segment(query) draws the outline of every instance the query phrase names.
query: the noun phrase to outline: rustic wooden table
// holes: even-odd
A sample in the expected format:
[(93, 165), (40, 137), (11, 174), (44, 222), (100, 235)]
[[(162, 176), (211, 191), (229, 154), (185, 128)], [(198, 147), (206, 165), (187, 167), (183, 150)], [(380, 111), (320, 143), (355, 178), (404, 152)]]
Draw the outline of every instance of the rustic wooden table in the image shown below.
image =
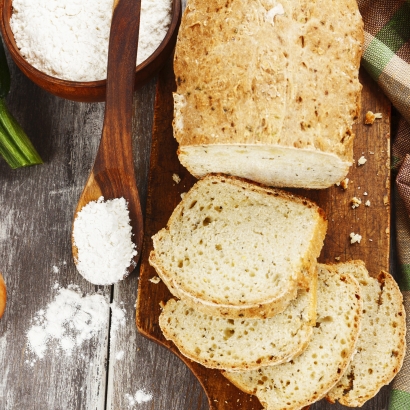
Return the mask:
[[(132, 408), (144, 410), (204, 410), (209, 408), (207, 399), (201, 386), (185, 365), (169, 351), (139, 335), (135, 326), (135, 305), (138, 283), (138, 268), (126, 280), (112, 287), (95, 287), (78, 275), (72, 259), (70, 237), (73, 212), (94, 160), (101, 133), (104, 103), (76, 103), (52, 96), (34, 85), (11, 62), (12, 88), (7, 104), (30, 137), (45, 161), (44, 165), (13, 171), (0, 159), (0, 268), (8, 288), (8, 303), (5, 314), (0, 321), (0, 410), (77, 410), (106, 409), (119, 410)], [(122, 302), (126, 312), (127, 325), (121, 328), (115, 343), (109, 344), (109, 326), (95, 338), (84, 344), (68, 358), (49, 349), (44, 358), (31, 365), (26, 362), (28, 358), (26, 334), (37, 311), (46, 307), (56, 296), (55, 282), (64, 287), (75, 283), (84, 292), (102, 291), (107, 300)], [(135, 167), (143, 206), (146, 200), (147, 184), (156, 78), (135, 93), (134, 138)], [(377, 397), (364, 406), (365, 410), (381, 410), (387, 408), (388, 386)], [(152, 400), (130, 407), (126, 395), (132, 395), (140, 389), (152, 393)], [(312, 406), (313, 410), (340, 410), (344, 406), (330, 405), (323, 401)], [(123, 360), (115, 360), (116, 352), (124, 351)]]

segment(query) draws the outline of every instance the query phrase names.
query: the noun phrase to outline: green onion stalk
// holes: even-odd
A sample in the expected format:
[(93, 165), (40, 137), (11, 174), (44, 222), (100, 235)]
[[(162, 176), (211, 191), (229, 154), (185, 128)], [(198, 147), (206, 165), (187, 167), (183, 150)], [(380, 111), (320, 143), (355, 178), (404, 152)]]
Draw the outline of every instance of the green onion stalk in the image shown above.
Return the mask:
[(0, 38), (0, 154), (12, 169), (44, 163), (24, 131), (9, 111), (6, 105), (5, 99), (9, 92), (10, 88), (10, 73), (3, 44)]

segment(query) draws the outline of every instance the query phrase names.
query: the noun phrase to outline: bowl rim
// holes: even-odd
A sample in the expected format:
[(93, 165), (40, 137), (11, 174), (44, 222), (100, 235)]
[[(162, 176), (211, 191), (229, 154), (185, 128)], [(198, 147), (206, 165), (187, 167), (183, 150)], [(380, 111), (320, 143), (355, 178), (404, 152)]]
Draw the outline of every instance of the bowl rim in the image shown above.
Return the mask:
[[(45, 82), (67, 88), (97, 88), (104, 87), (106, 83), (106, 79), (89, 81), (81, 81), (67, 80), (52, 76), (43, 72), (35, 67), (26, 60), (21, 53), (15, 41), (14, 34), (11, 28), (9, 19), (4, 11), (6, 6), (10, 8), (10, 18), (12, 14), (12, 4), (13, 0), (0, 0), (0, 29), (2, 33), (3, 40), (13, 58), (20, 65), (35, 78)], [(174, 33), (178, 28), (182, 5), (180, 0), (172, 0), (171, 13), (171, 20), (166, 34), (160, 44), (150, 56), (141, 63), (137, 65), (135, 71), (136, 75), (154, 62), (158, 56), (162, 53), (172, 39)]]

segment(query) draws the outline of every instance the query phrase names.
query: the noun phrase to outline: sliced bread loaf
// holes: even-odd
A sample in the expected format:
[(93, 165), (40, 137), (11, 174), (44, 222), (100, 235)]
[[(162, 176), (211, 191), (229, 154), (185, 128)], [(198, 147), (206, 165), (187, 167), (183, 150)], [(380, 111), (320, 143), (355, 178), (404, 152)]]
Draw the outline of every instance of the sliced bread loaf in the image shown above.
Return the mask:
[(331, 1), (325, 0), (290, 0), (283, 2), (271, 0), (254, 1), (250, 0), (190, 0), (183, 16), (177, 42), (174, 63), (177, 87), (174, 97), (174, 135), (180, 145), (178, 153), (181, 163), (198, 178), (214, 171), (243, 177), (272, 186), (322, 188), (328, 187), (344, 178), (352, 162), (353, 120), (358, 114), (361, 85), (357, 81), (363, 37), (363, 25), (356, 0)]
[(350, 275), (339, 272), (336, 267), (325, 265), (318, 265), (317, 319), (317, 323), (307, 349), (299, 356), (289, 362), (274, 366), (268, 366), (256, 370), (241, 372), (222, 372), (226, 377), (234, 384), (247, 393), (256, 395), (266, 410), (292, 410), (300, 409), (322, 398), (341, 378), (355, 351), (355, 346), (358, 338), (363, 305), (358, 282)]
[(332, 402), (338, 402), (346, 406), (355, 407), (360, 407), (368, 400), (375, 396), (381, 387), (389, 383), (398, 372), (402, 365), (406, 348), (405, 336), (406, 332), (406, 318), (402, 295), (395, 281), (391, 275), (382, 271), (377, 278), (370, 277), (362, 261), (352, 261), (352, 262), (339, 265), (338, 269), (354, 276), (359, 282), (362, 290), (363, 302), (363, 309), (362, 328), (356, 348), (357, 352), (339, 383), (327, 394), (327, 399)]
[(163, 309), (159, 319), (159, 324), (165, 337), (173, 341), (183, 355), (207, 367), (225, 369), (233, 371), (237, 370), (256, 369), (262, 366), (277, 364), (287, 361), (300, 354), (306, 348), (312, 332), (312, 327), (316, 322), (316, 291), (317, 277), (312, 275), (312, 284), (309, 290), (299, 290), (298, 295), (283, 312), (269, 319), (229, 319), (221, 317), (207, 315), (186, 305), (183, 301), (169, 300)]
[(248, 182), (237, 178), (220, 175), (209, 175), (195, 184), (174, 211), (166, 227), (153, 236), (154, 249), (150, 255), (149, 261), (173, 294), (189, 305), (211, 315), (221, 315), (230, 318), (253, 317), (270, 317), (284, 310), (291, 300), (296, 297), (298, 286), (309, 287), (309, 279), (315, 270), (316, 261), (322, 247), (327, 225), (323, 212), (317, 205), (303, 198)]

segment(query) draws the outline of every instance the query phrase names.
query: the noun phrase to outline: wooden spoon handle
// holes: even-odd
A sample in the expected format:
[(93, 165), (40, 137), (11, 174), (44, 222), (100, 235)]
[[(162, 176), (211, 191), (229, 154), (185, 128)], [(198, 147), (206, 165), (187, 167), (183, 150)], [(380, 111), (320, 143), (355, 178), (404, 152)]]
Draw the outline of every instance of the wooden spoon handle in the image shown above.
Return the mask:
[(106, 99), (105, 112), (102, 136), (93, 171), (96, 178), (100, 171), (106, 171), (112, 168), (124, 170), (132, 179), (134, 175), (134, 170), (132, 152), (132, 129), (134, 84), (139, 31), (141, 0), (117, 0), (114, 4), (109, 43)]

